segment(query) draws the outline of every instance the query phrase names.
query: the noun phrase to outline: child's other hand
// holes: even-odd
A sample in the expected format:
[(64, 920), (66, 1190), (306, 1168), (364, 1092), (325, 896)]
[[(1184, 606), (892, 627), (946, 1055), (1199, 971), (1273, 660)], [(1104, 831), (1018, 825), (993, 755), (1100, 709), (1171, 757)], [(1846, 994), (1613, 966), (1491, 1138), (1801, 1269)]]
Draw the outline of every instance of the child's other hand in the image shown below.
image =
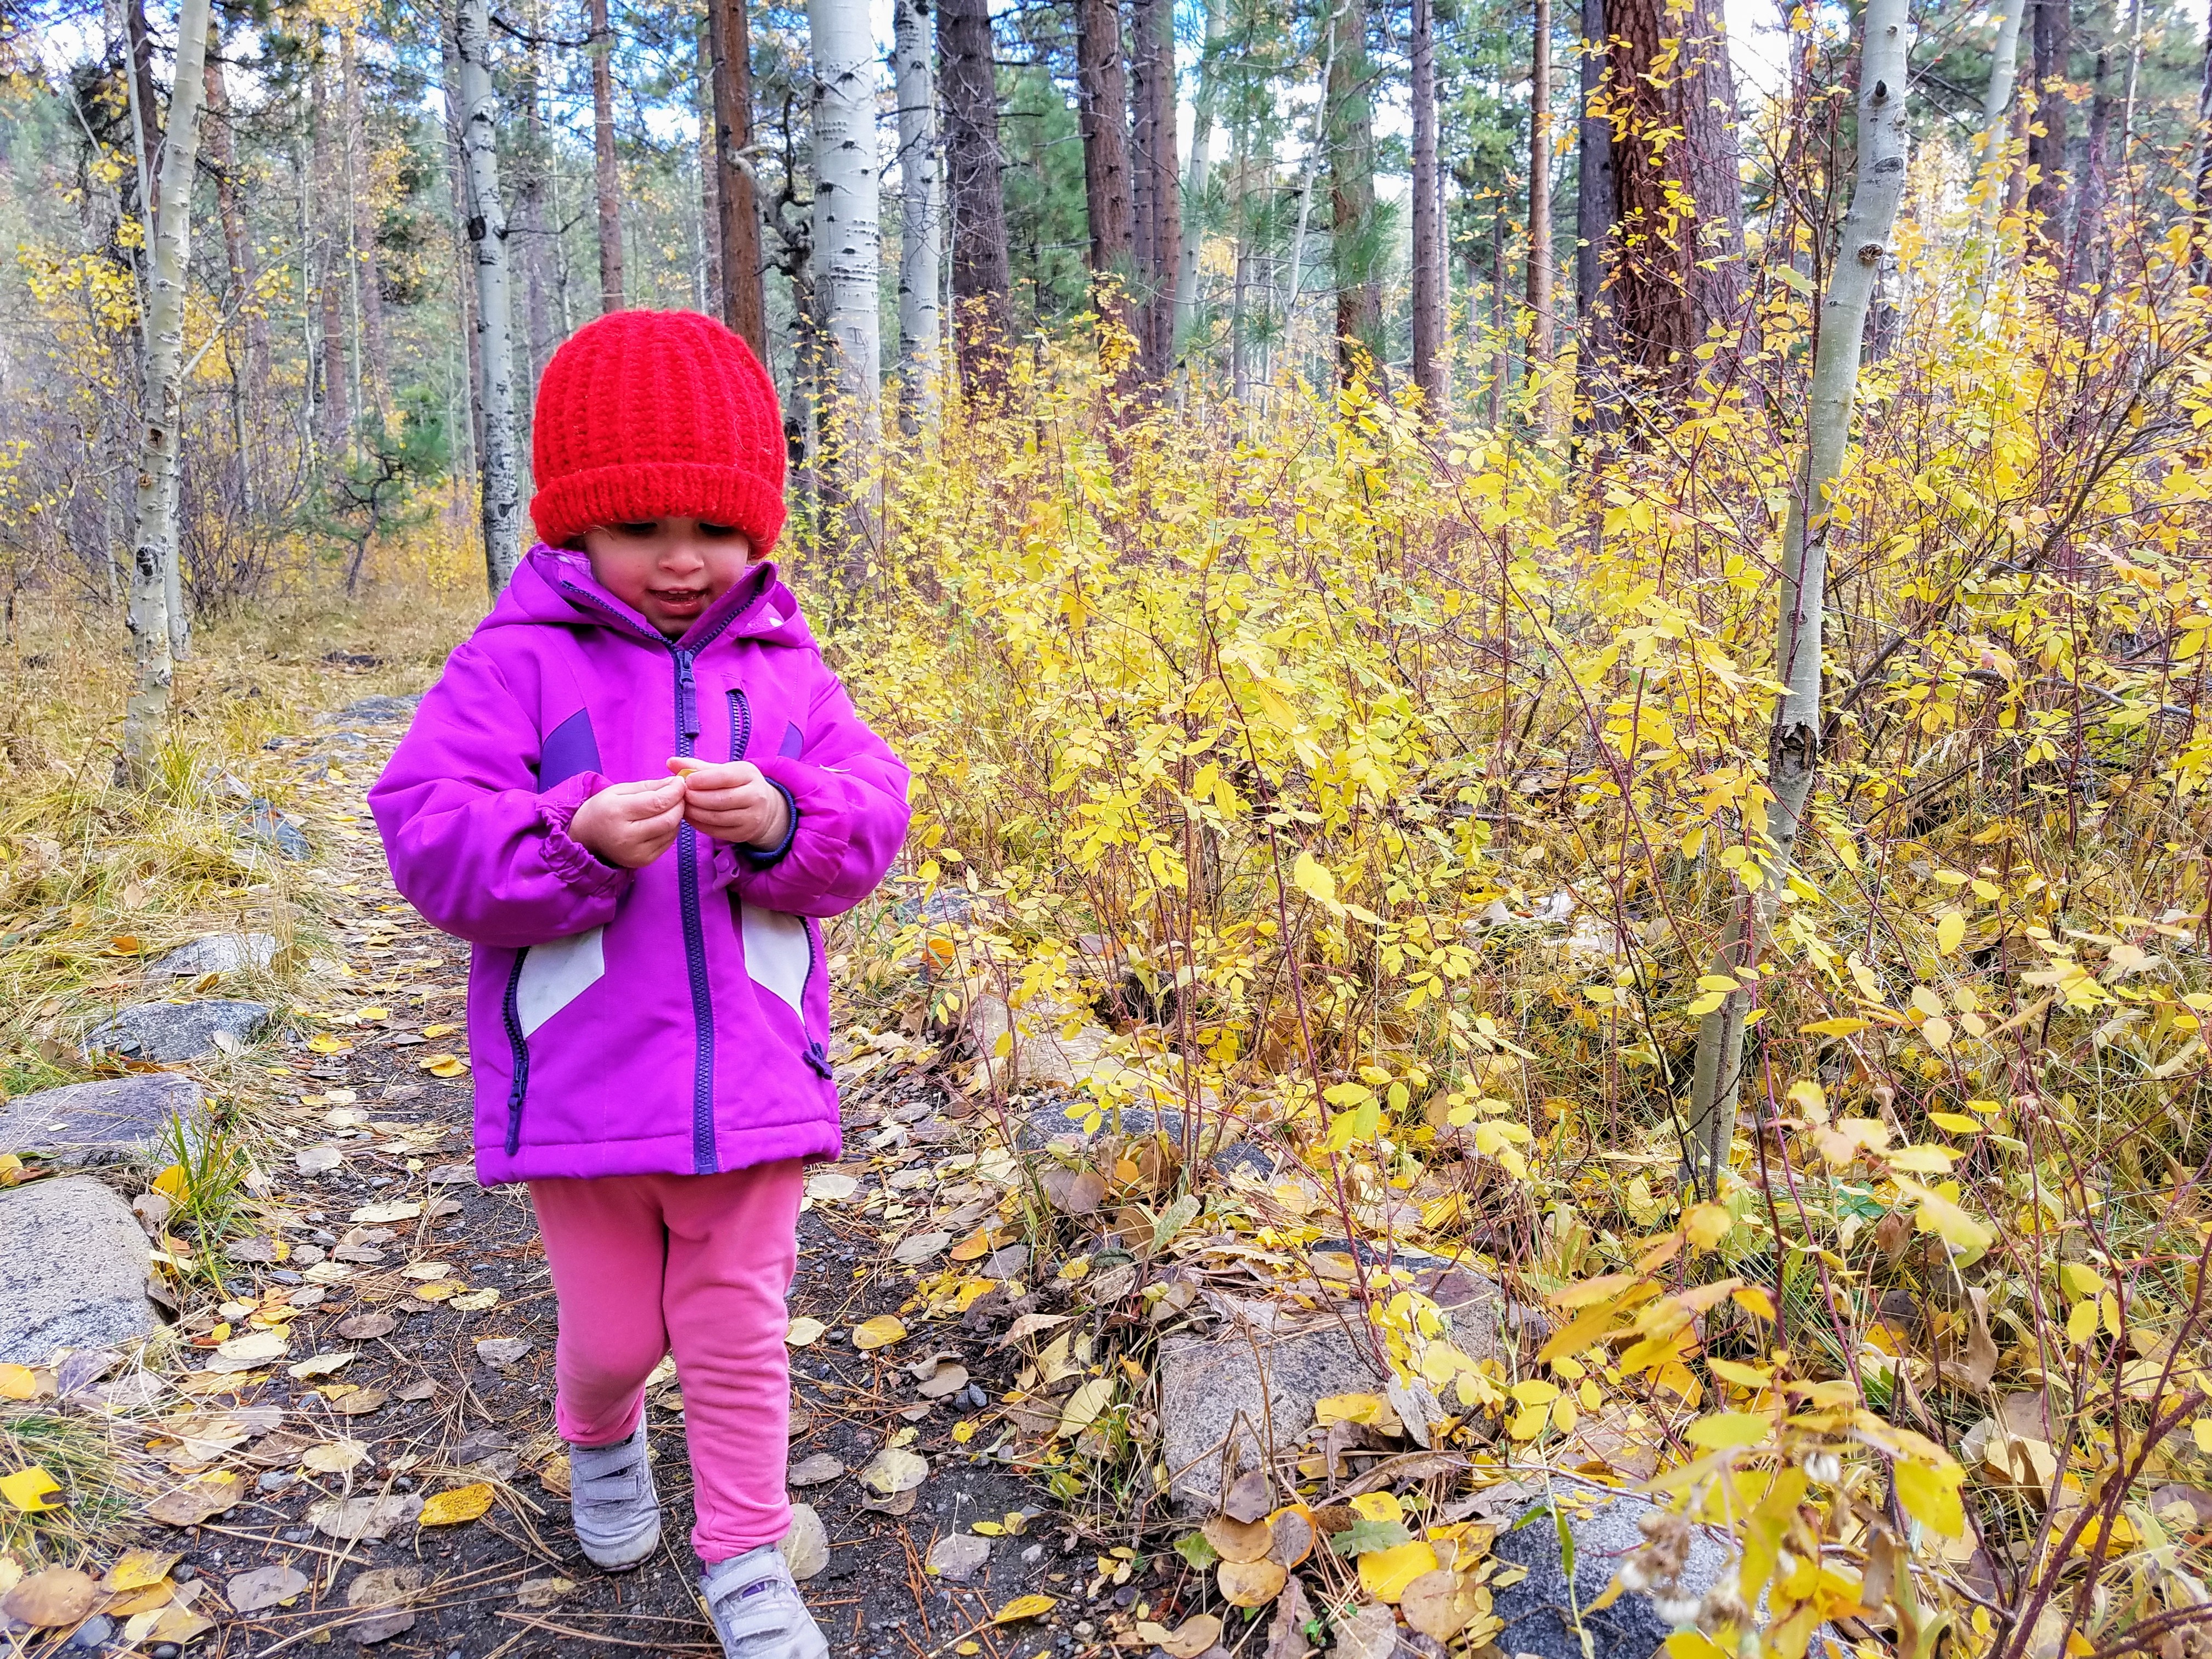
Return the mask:
[(790, 810), (783, 793), (764, 778), (756, 765), (744, 760), (708, 766), (686, 758), (672, 758), (669, 767), (680, 774), (684, 792), (684, 816), (696, 827), (717, 840), (768, 850), (781, 843), (790, 827)]
[(605, 863), (624, 868), (639, 869), (656, 860), (673, 842), (683, 819), (685, 795), (681, 779), (618, 783), (588, 798), (575, 811), (568, 828), (569, 836)]

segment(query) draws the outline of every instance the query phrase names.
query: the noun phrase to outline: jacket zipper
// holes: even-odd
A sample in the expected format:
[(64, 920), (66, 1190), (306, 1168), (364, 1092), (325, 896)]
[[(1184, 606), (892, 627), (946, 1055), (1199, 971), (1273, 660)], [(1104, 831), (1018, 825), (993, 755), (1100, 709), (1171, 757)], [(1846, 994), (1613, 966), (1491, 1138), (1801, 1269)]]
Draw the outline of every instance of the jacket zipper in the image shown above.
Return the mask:
[(527, 946), (517, 951), (502, 999), (503, 1024), (510, 1043), (512, 1060), (507, 1125), (505, 1148), (507, 1157), (518, 1154), (530, 1062), (526, 1035), (522, 1029), (518, 1007), (519, 985), (529, 950)]
[[(808, 945), (809, 965), (800, 994), (800, 1024), (806, 1042), (805, 1058), (810, 1067), (826, 1080), (833, 1073), (823, 1045), (808, 1032), (805, 1006), (807, 991), (811, 988), (818, 964), (818, 948), (811, 921), (803, 921), (803, 928)], [(748, 696), (742, 688), (733, 688), (729, 693), (732, 724), (732, 758), (743, 758), (750, 739), (752, 720)]]
[[(694, 1165), (696, 1174), (716, 1173), (718, 1167), (714, 1110), (714, 1018), (699, 901), (696, 830), (688, 822), (678, 827), (678, 838), (679, 899), (688, 975), (695, 1018), (696, 1055), (693, 1089)], [(675, 670), (677, 748), (679, 757), (693, 757), (699, 729), (694, 653), (672, 645)]]

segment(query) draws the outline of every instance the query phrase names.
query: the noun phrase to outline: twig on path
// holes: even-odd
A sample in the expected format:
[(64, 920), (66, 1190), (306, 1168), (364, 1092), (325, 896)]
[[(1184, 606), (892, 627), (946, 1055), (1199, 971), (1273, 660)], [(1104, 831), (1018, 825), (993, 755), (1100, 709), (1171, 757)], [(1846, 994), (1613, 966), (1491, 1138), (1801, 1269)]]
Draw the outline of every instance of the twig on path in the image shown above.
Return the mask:
[(525, 1625), (532, 1629), (554, 1635), (623, 1647), (668, 1653), (678, 1652), (720, 1655), (719, 1644), (713, 1647), (697, 1644), (672, 1647), (661, 1643), (635, 1641), (577, 1629), (508, 1610), (499, 1610), (494, 1617)]

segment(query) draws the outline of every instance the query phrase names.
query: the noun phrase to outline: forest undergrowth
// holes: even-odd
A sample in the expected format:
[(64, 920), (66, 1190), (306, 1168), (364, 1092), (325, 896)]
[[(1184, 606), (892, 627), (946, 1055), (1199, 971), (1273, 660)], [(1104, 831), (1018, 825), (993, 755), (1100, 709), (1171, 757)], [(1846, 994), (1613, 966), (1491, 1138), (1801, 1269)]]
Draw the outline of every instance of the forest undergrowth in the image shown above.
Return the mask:
[[(1269, 413), (1118, 404), (1089, 362), (1057, 351), (1019, 367), (1001, 410), (960, 414), (890, 457), (874, 580), (823, 631), (862, 708), (913, 764), (917, 819), (899, 886), (931, 896), (909, 927), (850, 929), (839, 952), (848, 1048), (940, 1067), (994, 1112), (1006, 1112), (1015, 1048), (1102, 1020), (1115, 1054), (1072, 1115), (1180, 1105), (1154, 1155), (1065, 1170), (1037, 1194), (1038, 1226), (1115, 1225), (1193, 1268), (1224, 1249), (1308, 1272), (1316, 1242), (1358, 1241), (1345, 1270), (1380, 1358), (1439, 1407), (1426, 1431), (1486, 1479), (1551, 1462), (1650, 1486), (1735, 1541), (1740, 1570), (1680, 1613), (1674, 1653), (1800, 1652), (1824, 1624), (1914, 1653), (2199, 1653), (2212, 1512), (2212, 1383), (2206, 1381), (2208, 862), (2207, 303), (2184, 237), (2148, 250), (2124, 289), (2057, 297), (2039, 261), (1984, 307), (1969, 255), (1929, 255), (1905, 238), (1908, 304), (1862, 389), (1863, 433), (1837, 519), (1821, 779), (1793, 868), (1764, 857), (1776, 551), (1801, 440), (1790, 398), (1812, 319), (1787, 284), (1673, 425), (1547, 434), (1540, 384), (1496, 427), (1437, 432), (1401, 399), (1283, 388)], [(285, 606), (202, 627), (153, 783), (117, 783), (120, 618), (27, 609), (0, 716), (0, 1029), (9, 1093), (85, 1074), (72, 1042), (150, 953), (218, 927), (274, 932), (273, 993), (304, 968), (323, 921), (317, 878), (256, 835), (266, 811), (347, 835), (260, 746), (356, 695), (420, 690), (470, 622), (470, 606), (411, 586), (416, 547), (373, 558), (365, 605)], [(1041, 1455), (1062, 1498), (1112, 1509), (1164, 1488), (1150, 1387), (1136, 1361), (1087, 1399), (1091, 1433)], [(1684, 1121), (1699, 1018), (1740, 985), (1754, 993), (1744, 1107), (1729, 1170), (1684, 1186)], [(1471, 1260), (1549, 1316), (1541, 1341), (1491, 1356), (1412, 1288), (1397, 1251)], [(1448, 1560), (1446, 1527), (1407, 1510), (1355, 1544), (1359, 1584), (1386, 1601)], [(1717, 974), (1716, 946), (1764, 885), (1784, 886), (1771, 951)], [(1205, 1156), (1240, 1136), (1286, 1154), (1271, 1182), (1213, 1176)], [(1020, 1028), (964, 1054), (951, 1039), (995, 994)], [(1594, 1425), (1644, 1431), (1643, 1467), (1592, 1453)], [(1673, 1542), (1663, 1532), (1625, 1576), (1665, 1589)]]

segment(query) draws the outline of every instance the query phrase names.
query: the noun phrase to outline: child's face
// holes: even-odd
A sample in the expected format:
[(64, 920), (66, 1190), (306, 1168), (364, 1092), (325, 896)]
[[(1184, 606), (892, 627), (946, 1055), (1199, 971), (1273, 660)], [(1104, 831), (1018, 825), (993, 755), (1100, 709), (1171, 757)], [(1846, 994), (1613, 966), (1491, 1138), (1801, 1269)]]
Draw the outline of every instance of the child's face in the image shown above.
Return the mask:
[(584, 535), (584, 547), (595, 580), (669, 637), (677, 638), (740, 578), (752, 560), (750, 538), (733, 527), (678, 516), (590, 529)]

